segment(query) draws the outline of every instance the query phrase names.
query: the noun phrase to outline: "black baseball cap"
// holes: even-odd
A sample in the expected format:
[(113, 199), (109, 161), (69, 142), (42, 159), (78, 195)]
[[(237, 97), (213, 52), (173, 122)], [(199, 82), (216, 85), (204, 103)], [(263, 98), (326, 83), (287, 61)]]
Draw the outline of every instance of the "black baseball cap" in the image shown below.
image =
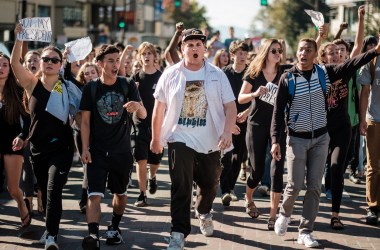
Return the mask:
[(201, 40), (204, 44), (206, 41), (206, 37), (199, 29), (191, 28), (193, 29), (188, 29), (184, 30), (182, 34), (183, 34), (182, 41), (183, 42), (187, 41), (188, 40), (194, 40), (192, 39)]

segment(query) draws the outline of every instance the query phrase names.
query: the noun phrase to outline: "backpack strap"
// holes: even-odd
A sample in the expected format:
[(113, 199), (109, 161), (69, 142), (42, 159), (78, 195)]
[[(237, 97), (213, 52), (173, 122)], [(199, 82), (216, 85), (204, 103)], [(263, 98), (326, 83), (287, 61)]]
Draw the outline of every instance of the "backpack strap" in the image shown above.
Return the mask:
[(316, 65), (317, 70), (318, 74), (319, 81), (321, 85), (321, 87), (325, 96), (326, 96), (327, 92), (325, 71), (318, 65)]
[(377, 61), (378, 56), (375, 57), (375, 59), (374, 57), (372, 61), (371, 59), (370, 66), (371, 82), (371, 86), (375, 78), (375, 68)]

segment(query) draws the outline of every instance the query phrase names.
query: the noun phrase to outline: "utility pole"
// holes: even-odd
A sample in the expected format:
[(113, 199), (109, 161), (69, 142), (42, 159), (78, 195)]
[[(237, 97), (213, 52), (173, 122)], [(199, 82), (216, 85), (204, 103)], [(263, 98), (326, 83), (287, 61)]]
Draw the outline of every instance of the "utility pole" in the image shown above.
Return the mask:
[(21, 10), (22, 8), (21, 13), (21, 18), (25, 18), (26, 17), (27, 9), (27, 0), (22, 0), (21, 3)]

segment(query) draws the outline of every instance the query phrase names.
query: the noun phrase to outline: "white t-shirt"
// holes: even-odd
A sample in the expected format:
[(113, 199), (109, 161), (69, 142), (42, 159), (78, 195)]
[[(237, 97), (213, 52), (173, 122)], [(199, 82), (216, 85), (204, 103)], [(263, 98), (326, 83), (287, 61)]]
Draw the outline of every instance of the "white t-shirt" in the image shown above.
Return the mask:
[(218, 150), (218, 143), (219, 139), (209, 111), (204, 85), (206, 71), (204, 66), (199, 71), (192, 71), (185, 68), (184, 73), (186, 80), (186, 84), (182, 107), (179, 119), (169, 140), (170, 141), (183, 142), (189, 147), (200, 153), (210, 153)]

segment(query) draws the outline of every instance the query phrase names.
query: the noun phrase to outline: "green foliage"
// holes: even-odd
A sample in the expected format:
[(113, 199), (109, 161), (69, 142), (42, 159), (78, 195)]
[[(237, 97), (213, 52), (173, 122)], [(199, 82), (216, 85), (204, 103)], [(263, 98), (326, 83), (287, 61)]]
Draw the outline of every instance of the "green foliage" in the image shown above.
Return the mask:
[(207, 11), (206, 10), (204, 6), (200, 7), (196, 1), (191, 1), (189, 7), (185, 10), (182, 8), (174, 8), (172, 12), (172, 17), (175, 22), (183, 22), (185, 28), (200, 28), (201, 26), (205, 26), (209, 27), (208, 21), (205, 15)]
[[(309, 30), (309, 28), (315, 28), (310, 18), (304, 10), (307, 9), (318, 9), (324, 16), (326, 22), (328, 22), (328, 7), (323, 2), (316, 0), (304, 0), (300, 1), (286, 0), (273, 0), (272, 4), (262, 9), (262, 10), (255, 19), (263, 23), (264, 29), (267, 33), (279, 39), (285, 39), (291, 48), (295, 51), (298, 43), (299, 36)], [(317, 34), (305, 33), (312, 35), (311, 38), (316, 38)], [(266, 34), (261, 34), (265, 37), (266, 37)]]

